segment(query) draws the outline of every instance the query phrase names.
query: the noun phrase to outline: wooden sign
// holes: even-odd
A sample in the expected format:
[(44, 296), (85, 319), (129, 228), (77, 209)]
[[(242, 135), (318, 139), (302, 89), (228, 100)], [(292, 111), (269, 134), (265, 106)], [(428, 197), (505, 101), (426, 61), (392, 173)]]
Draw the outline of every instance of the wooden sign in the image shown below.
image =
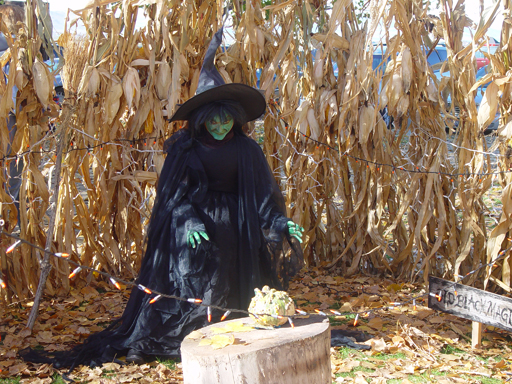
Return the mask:
[(512, 331), (512, 299), (492, 293), (471, 287), (459, 284), (431, 276), (429, 276), (429, 288), (428, 307), (437, 310), (448, 313), (467, 319), (500, 328), (505, 330)]

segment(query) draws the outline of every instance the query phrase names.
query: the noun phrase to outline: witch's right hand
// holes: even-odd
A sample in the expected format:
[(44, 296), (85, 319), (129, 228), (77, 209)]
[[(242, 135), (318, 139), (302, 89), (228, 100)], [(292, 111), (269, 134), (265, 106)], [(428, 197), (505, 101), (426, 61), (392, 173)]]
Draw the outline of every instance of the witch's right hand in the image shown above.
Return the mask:
[(190, 230), (187, 235), (187, 243), (189, 247), (196, 248), (200, 243), (201, 245), (201, 236), (204, 240), (208, 241), (210, 240), (206, 232), (202, 231), (196, 231)]

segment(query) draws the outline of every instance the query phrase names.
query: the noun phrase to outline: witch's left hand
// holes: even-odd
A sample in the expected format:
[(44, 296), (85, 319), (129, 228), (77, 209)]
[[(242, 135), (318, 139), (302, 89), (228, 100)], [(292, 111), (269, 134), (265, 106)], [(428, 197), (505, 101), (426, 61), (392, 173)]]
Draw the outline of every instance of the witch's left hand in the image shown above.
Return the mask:
[(293, 237), (294, 237), (301, 243), (303, 242), (302, 237), (304, 230), (305, 229), (301, 227), (297, 224), (292, 221), (289, 221), (287, 222), (289, 234)]

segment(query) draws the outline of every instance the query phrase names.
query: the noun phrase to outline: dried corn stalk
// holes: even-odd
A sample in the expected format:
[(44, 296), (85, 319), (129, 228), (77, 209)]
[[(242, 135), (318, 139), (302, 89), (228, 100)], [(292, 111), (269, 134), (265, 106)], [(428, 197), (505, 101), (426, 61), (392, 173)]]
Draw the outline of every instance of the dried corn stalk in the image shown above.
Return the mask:
[[(242, 82), (263, 89), (269, 106), (262, 121), (249, 126), (250, 134), (261, 141), (269, 163), (285, 194), (290, 217), (306, 229), (304, 247), (309, 266), (323, 265), (340, 274), (387, 273), (410, 280), (434, 274), (451, 278), (495, 258), (508, 244), (511, 226), (509, 174), (501, 176), (504, 207), (498, 226), (487, 235), (484, 196), (492, 184), (491, 177), (474, 175), (493, 171), (481, 133), (499, 108), (502, 118), (500, 151), (505, 155), (512, 136), (509, 63), (511, 36), (508, 24), (504, 26), (502, 50), (490, 57), (494, 72), (485, 81), (493, 80), (478, 111), (474, 103), (476, 84), (472, 47), (479, 47), (489, 23), (481, 22), (470, 47), (462, 47), (460, 31), (469, 23), (459, 2), (453, 8), (444, 0), (439, 20), (430, 17), (424, 3), (410, 0), (371, 1), (368, 29), (359, 24), (350, 0), (337, 0), (327, 12), (327, 1), (303, 2), (273, 2), (262, 9), (260, 0), (234, 1), (234, 42), (217, 56), (217, 65), (225, 81)], [(125, 278), (136, 276), (144, 250), (144, 239), (163, 157), (162, 144), (180, 125), (166, 122), (177, 106), (195, 93), (202, 60), (210, 39), (221, 23), (225, 2), (197, 0), (161, 2), (145, 6), (149, 21), (145, 30), (134, 28), (141, 11), (136, 0), (124, 2), (89, 6), (79, 14), (88, 34), (81, 38), (65, 33), (60, 40), (68, 59), (63, 70), (65, 104), (70, 112), (68, 148), (65, 152), (52, 249), (70, 253), (74, 260)], [(44, 83), (45, 70), (32, 43), (34, 27), (29, 22), (10, 43), (9, 55), (1, 58), (15, 68), (0, 86), (3, 95), (10, 94), (15, 83), (19, 90), (17, 103), (25, 105), (16, 115), (18, 130), (11, 140), (5, 121), (13, 105), (11, 97), (0, 97), (0, 157), (16, 153), (24, 158), (23, 180), (20, 192), (20, 230), (24, 239), (42, 246), (46, 233), (45, 215), (49, 200), (48, 176), (55, 172), (54, 139), (45, 122), (59, 111), (51, 98), (51, 82)], [(24, 245), (8, 256), (0, 247), (2, 275), (8, 276), (9, 290), (2, 291), (4, 301), (31, 296), (37, 286), (40, 252)], [(7, 189), (14, 182), (11, 171), (0, 174), (0, 211), (8, 232), (14, 230), (18, 212)], [(427, 61), (431, 42), (441, 37), (447, 42), (449, 57), (443, 65), (451, 76), (439, 83)], [(396, 36), (385, 35), (387, 68), (372, 69), (372, 51), (377, 25), (393, 22), (398, 32)], [(70, 267), (66, 261), (54, 260), (46, 291), (51, 294), (68, 292)], [(456, 145), (460, 148), (450, 157), (443, 116), (455, 115), (456, 108), (461, 110)], [(500, 287), (510, 287), (510, 262), (507, 257), (487, 278)], [(95, 276), (82, 273), (71, 283), (79, 286)], [(505, 171), (510, 167), (508, 157), (498, 165)], [(8, 159), (3, 168), (10, 169), (15, 160)], [(473, 175), (453, 178), (450, 174), (469, 174)], [(8, 36), (5, 25), (0, 23), (0, 29)], [(41, 145), (49, 153), (39, 153)], [(44, 112), (41, 103), (51, 108)]]

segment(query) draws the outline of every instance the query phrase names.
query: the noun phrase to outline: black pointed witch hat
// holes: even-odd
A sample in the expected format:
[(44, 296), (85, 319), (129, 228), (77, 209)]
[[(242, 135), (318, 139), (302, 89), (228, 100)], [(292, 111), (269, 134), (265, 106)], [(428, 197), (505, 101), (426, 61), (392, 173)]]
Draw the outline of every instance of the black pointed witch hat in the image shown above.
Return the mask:
[(260, 91), (250, 86), (239, 83), (230, 83), (226, 84), (214, 64), (214, 60), (216, 52), (221, 43), (222, 39), (223, 28), (220, 28), (215, 34), (207, 50), (201, 70), (197, 87), (196, 94), (179, 107), (169, 121), (188, 120), (192, 112), (196, 109), (213, 101), (227, 100), (238, 101), (246, 113), (247, 121), (251, 121), (256, 119), (264, 113), (266, 106), (265, 98)]

